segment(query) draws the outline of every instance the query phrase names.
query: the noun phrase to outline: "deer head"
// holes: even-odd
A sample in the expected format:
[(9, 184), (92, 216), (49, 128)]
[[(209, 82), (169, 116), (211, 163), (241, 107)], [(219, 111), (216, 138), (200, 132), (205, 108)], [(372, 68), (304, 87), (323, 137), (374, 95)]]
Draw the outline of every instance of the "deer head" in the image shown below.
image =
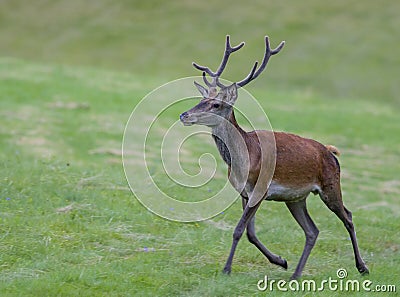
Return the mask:
[[(197, 69), (202, 71), (203, 80), (208, 88), (204, 87), (198, 83), (194, 82), (197, 88), (203, 97), (199, 104), (198, 104), (191, 109), (181, 114), (180, 119), (184, 125), (191, 125), (195, 124), (204, 125), (212, 127), (217, 126), (222, 122), (230, 119), (233, 107), (237, 99), (238, 95), (237, 89), (246, 85), (251, 81), (258, 77), (265, 68), (271, 56), (276, 54), (284, 47), (284, 41), (275, 49), (271, 50), (268, 36), (265, 37), (265, 44), (266, 50), (260, 67), (258, 67), (258, 62), (256, 61), (247, 77), (240, 81), (228, 86), (223, 85), (219, 80), (227, 64), (229, 57), (233, 52), (237, 51), (243, 47), (245, 43), (243, 42), (233, 48), (230, 44), (230, 36), (227, 34), (224, 54), (220, 65), (215, 73), (207, 67), (199, 65), (193, 62), (193, 66)], [(211, 82), (206, 78), (207, 73), (212, 78)], [(219, 92), (216, 87), (220, 88)]]
[(217, 93), (214, 87), (208, 90), (199, 84), (195, 83), (203, 98), (198, 104), (186, 112), (182, 113), (179, 117), (184, 125), (190, 125), (197, 124), (212, 127), (219, 125), (221, 121), (228, 120), (230, 115), (232, 112), (232, 108), (237, 98), (237, 88), (236, 83), (222, 89)]

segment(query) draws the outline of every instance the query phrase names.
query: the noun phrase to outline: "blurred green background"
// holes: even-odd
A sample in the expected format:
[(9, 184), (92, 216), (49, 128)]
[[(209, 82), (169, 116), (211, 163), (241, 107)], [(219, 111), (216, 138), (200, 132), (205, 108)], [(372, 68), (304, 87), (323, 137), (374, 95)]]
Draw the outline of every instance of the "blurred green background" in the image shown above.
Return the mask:
[(148, 77), (157, 82), (198, 74), (191, 66), (192, 60), (215, 68), (218, 63), (223, 50), (225, 34), (231, 34), (233, 44), (245, 40), (247, 46), (230, 61), (230, 65), (224, 74), (227, 79), (235, 81), (244, 77), (255, 59), (261, 59), (263, 52), (263, 35), (269, 35), (273, 46), (286, 39), (287, 45), (278, 58), (273, 59), (274, 68), (252, 85), (262, 88), (270, 87), (322, 93), (329, 98), (362, 98), (398, 102), (399, 86), (398, 82), (400, 58), (397, 52), (400, 44), (400, 5), (398, 1), (387, 0), (377, 1), (298, 1), (186, 1), (113, 1), (109, 0), (87, 1), (54, 1), (48, 0), (26, 1), (0, 1), (0, 55), (20, 58), (39, 62), (98, 67), (132, 73), (138, 76)]
[[(400, 242), (399, 236), (400, 152), (399, 90), (400, 2), (391, 0), (339, 1), (154, 1), (0, 0), (0, 296), (241, 296), (264, 295), (281, 296), (280, 292), (258, 292), (256, 283), (266, 275), (276, 280), (289, 278), (300, 256), (305, 235), (281, 203), (264, 203), (257, 214), (257, 233), (267, 247), (288, 260), (290, 268), (286, 271), (270, 264), (245, 238), (240, 242), (230, 278), (220, 274), (230, 247), (233, 229), (242, 212), (239, 200), (224, 213), (204, 222), (183, 224), (165, 220), (147, 211), (129, 191), (121, 163), (121, 144), (125, 125), (134, 106), (153, 89), (171, 80), (201, 74), (191, 66), (192, 61), (215, 68), (220, 62), (226, 34), (231, 34), (232, 45), (246, 40), (246, 47), (232, 56), (224, 75), (227, 80), (236, 81), (246, 76), (254, 62), (262, 58), (264, 50), (263, 35), (269, 35), (273, 48), (285, 39), (285, 49), (271, 59), (266, 72), (245, 88), (256, 97), (268, 115), (274, 129), (297, 133), (337, 147), (341, 150), (342, 184), (345, 205), (352, 211), (361, 252), (371, 271), (369, 278), (374, 284), (398, 285)], [(337, 269), (346, 267), (350, 279), (364, 280), (355, 269), (350, 240), (342, 224), (317, 198), (309, 197), (309, 211), (321, 232), (303, 274), (305, 278), (319, 282), (335, 276)], [(167, 192), (201, 200), (204, 193), (215, 193), (220, 187), (184, 191), (165, 176), (158, 159), (147, 158)], [(196, 173), (198, 157), (208, 145), (188, 145), (184, 158)], [(170, 109), (162, 123), (175, 122), (184, 109), (177, 105)], [(222, 185), (226, 182), (226, 167), (221, 166), (214, 177), (215, 184)], [(343, 292), (327, 291), (317, 295), (341, 297)], [(142, 154), (129, 152), (133, 167)], [(363, 292), (345, 292), (353, 296), (363, 296)], [(308, 292), (286, 292), (289, 297)], [(137, 122), (138, 129), (147, 129), (145, 123)], [(159, 144), (149, 139), (149, 145), (157, 148)]]

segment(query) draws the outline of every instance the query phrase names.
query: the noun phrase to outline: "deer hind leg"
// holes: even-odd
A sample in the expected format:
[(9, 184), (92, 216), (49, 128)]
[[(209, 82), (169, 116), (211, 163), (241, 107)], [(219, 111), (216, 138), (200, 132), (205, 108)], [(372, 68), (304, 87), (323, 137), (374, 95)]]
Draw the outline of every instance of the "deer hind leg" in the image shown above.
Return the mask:
[[(259, 240), (256, 235), (255, 230), (255, 214), (250, 220), (247, 226), (247, 237), (250, 243), (254, 244), (269, 261), (273, 264), (279, 265), (285, 269), (287, 269), (287, 261), (279, 256), (274, 254), (267, 249)], [(247, 202), (243, 197), (242, 200), (243, 209), (245, 209)]]
[(342, 221), (350, 236), (353, 248), (355, 258), (356, 266), (358, 270), (361, 274), (368, 274), (369, 272), (367, 267), (360, 254), (358, 246), (356, 234), (354, 226), (352, 219), (352, 214), (343, 204), (341, 191), (340, 186), (334, 186), (330, 185), (321, 189), (320, 196), (321, 198), (331, 211), (335, 213), (340, 220)]
[(296, 279), (300, 277), (311, 251), (314, 246), (319, 233), (318, 229), (315, 225), (308, 213), (306, 206), (306, 196), (304, 199), (300, 201), (294, 202), (290, 202), (286, 203), (289, 210), (295, 219), (304, 231), (306, 237), (306, 241), (303, 252), (295, 271), (291, 278), (292, 279)]

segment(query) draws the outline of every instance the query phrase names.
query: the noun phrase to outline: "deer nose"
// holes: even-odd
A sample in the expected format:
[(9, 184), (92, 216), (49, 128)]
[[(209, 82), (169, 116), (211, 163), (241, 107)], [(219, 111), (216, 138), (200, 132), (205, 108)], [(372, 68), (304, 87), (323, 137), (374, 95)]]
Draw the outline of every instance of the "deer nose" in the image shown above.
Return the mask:
[(187, 118), (188, 114), (189, 113), (185, 112), (180, 115), (180, 119), (182, 122), (184, 118)]

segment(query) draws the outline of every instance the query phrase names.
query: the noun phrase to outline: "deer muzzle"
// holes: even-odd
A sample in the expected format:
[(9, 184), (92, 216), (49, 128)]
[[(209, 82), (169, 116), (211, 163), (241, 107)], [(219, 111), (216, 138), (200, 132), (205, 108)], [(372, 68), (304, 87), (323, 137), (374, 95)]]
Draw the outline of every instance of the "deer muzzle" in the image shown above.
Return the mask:
[(180, 115), (180, 121), (186, 126), (190, 126), (196, 123), (197, 122), (197, 118), (196, 117), (192, 115), (187, 112), (185, 112)]

